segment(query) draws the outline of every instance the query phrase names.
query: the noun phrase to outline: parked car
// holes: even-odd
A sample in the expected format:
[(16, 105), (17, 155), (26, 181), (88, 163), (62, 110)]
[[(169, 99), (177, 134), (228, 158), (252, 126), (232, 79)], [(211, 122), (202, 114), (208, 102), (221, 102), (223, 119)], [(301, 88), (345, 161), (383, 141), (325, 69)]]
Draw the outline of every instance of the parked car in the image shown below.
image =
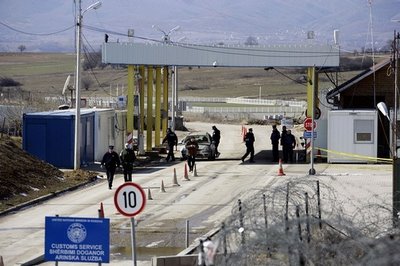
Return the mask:
[(202, 158), (210, 160), (214, 160), (216, 156), (215, 151), (215, 146), (212, 140), (212, 136), (207, 132), (193, 132), (186, 136), (180, 143), (181, 147), (180, 146), (181, 158), (182, 160), (186, 159), (187, 155), (187, 150), (185, 146), (186, 143), (192, 138), (194, 138), (197, 142), (199, 146), (197, 153), (196, 158)]

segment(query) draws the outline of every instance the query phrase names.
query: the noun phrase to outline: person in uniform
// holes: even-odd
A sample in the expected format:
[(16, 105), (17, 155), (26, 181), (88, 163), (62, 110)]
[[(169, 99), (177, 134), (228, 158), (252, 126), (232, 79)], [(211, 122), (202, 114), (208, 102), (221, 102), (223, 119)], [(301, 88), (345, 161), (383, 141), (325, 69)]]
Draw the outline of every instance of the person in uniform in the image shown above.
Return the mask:
[(243, 163), (245, 159), (250, 153), (250, 162), (252, 163), (256, 162), (254, 160), (254, 145), (255, 139), (252, 128), (249, 128), (249, 130), (246, 134), (244, 139), (246, 147), (246, 152), (241, 159)]
[(213, 131), (212, 138), (213, 143), (214, 141), (215, 149), (215, 154), (217, 158), (220, 154), (218, 150), (218, 147), (220, 142), (221, 134), (220, 136), (220, 131), (215, 125), (213, 126), (212, 127)]
[(132, 180), (132, 174), (134, 161), (136, 160), (136, 157), (134, 152), (129, 143), (126, 143), (125, 145), (125, 149), (123, 149), (120, 153), (120, 158), (121, 164), (123, 168), (124, 180), (126, 182), (131, 182)]
[(279, 160), (279, 141), (281, 137), (280, 138), (280, 133), (277, 128), (276, 125), (272, 125), (272, 132), (270, 137), (272, 146), (272, 151), (273, 157), (272, 162), (278, 162)]
[(163, 144), (166, 143), (168, 144), (168, 154), (166, 158), (167, 163), (171, 158), (171, 161), (175, 161), (174, 152), (174, 146), (176, 146), (178, 142), (178, 139), (175, 133), (169, 128), (167, 129), (167, 133), (162, 142)]
[(114, 146), (110, 144), (108, 151), (105, 153), (101, 162), (101, 167), (105, 166), (109, 189), (112, 189), (112, 187), (114, 176), (116, 169), (116, 168), (120, 166), (120, 161), (119, 156), (114, 150)]

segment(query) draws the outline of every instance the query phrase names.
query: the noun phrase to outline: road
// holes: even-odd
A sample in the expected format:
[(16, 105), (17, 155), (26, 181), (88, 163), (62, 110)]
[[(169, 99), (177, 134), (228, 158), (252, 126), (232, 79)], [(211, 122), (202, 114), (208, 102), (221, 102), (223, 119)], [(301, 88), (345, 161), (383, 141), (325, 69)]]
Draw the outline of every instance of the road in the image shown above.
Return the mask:
[[(174, 163), (157, 162), (151, 166), (135, 171), (133, 181), (141, 185), (149, 197), (149, 191), (152, 199), (148, 200), (143, 212), (135, 217), (137, 237), (139, 265), (151, 265), (149, 259), (154, 253), (163, 254), (176, 254), (185, 247), (184, 236), (186, 220), (190, 225), (190, 241), (194, 241), (196, 237), (220, 226), (224, 219), (229, 216), (238, 199), (250, 198), (262, 188), (295, 176), (306, 176), (308, 165), (285, 165), (286, 177), (277, 176), (279, 165), (271, 163), (265, 151), (271, 149), (269, 138), (272, 127), (256, 125), (252, 126), (256, 140), (256, 163), (241, 162), (240, 158), (245, 151), (245, 147), (242, 141), (242, 125), (216, 125), (221, 131), (220, 158), (214, 161), (197, 161), (197, 176), (189, 174), (190, 181), (184, 180), (184, 162), (179, 161)], [(44, 242), (44, 226), (45, 216), (97, 217), (100, 204), (103, 203), (105, 215), (111, 222), (111, 264), (123, 266), (130, 254), (130, 219), (119, 214), (113, 203), (115, 189), (123, 183), (123, 177), (117, 174), (113, 190), (109, 190), (105, 180), (44, 202), (40, 204), (0, 218), (0, 254), (3, 258), (5, 265), (19, 265), (43, 254)], [(367, 171), (371, 175), (378, 175), (378, 180), (363, 179), (356, 188), (363, 192), (368, 185), (367, 181), (376, 182), (380, 193), (390, 193), (390, 178), (385, 178), (390, 172), (390, 167), (370, 166)], [(344, 181), (338, 173), (348, 172), (351, 167), (336, 168), (326, 164), (316, 165), (317, 173), (325, 173), (322, 177), (332, 184), (350, 180), (346, 174)], [(190, 130), (211, 132), (212, 124), (191, 122), (186, 125)], [(174, 169), (175, 169), (179, 186), (174, 186)], [(360, 173), (361, 168), (355, 168), (353, 172)], [(160, 189), (163, 182), (165, 192)], [(347, 191), (352, 188), (346, 185)]]

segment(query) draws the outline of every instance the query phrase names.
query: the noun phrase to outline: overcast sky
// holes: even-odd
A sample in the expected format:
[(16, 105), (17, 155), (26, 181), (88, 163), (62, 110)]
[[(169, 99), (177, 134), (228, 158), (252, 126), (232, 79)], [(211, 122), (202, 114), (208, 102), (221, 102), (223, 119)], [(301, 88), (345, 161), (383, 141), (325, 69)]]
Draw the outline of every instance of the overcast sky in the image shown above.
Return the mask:
[[(260, 44), (303, 43), (312, 42), (333, 43), (333, 30), (339, 30), (340, 42), (343, 49), (356, 49), (373, 46), (378, 49), (387, 43), (393, 36), (393, 31), (400, 28), (400, 23), (391, 22), (392, 17), (400, 17), (400, 0), (372, 0), (370, 5), (368, 0), (214, 0), (103, 0), (101, 8), (85, 12), (83, 20), (84, 44), (98, 51), (106, 32), (110, 37), (110, 41), (128, 41), (127, 34), (128, 29), (135, 29), (135, 36), (141, 37), (133, 41), (143, 41), (150, 39), (161, 40), (163, 30), (167, 33), (177, 26), (181, 27), (170, 34), (171, 40), (192, 43), (212, 44), (220, 42), (227, 44), (243, 44), (249, 36), (255, 37)], [(71, 0), (0, 0), (0, 51), (16, 51), (20, 44), (26, 45), (28, 51), (74, 51), (74, 34), (75, 2)], [(82, 10), (86, 9), (95, 0), (82, 0)], [(314, 39), (310, 41), (307, 37), (310, 31), (314, 31)]]

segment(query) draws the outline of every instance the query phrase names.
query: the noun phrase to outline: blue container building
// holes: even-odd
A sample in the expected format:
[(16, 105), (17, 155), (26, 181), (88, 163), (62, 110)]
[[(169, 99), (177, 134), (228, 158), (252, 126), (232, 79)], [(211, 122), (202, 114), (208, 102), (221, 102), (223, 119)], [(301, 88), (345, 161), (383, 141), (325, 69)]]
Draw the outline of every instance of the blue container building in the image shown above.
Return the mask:
[[(29, 153), (59, 168), (74, 168), (74, 150), (75, 128), (75, 109), (68, 109), (66, 110), (60, 110), (44, 112), (26, 113), (23, 116), (23, 149)], [(81, 130), (80, 157), (81, 165), (89, 164), (94, 162), (94, 112), (90, 109), (81, 109)]]

